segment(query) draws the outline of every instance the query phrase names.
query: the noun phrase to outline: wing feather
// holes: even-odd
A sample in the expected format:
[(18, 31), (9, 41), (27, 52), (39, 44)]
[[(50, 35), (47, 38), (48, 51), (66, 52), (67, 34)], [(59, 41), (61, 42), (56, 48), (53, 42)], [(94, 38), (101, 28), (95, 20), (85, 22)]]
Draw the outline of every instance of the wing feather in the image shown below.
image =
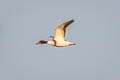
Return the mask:
[(70, 20), (62, 24), (55, 29), (55, 35), (54, 40), (59, 41), (67, 40), (65, 38), (66, 31), (66, 28), (73, 22), (74, 22), (73, 18), (72, 20)]

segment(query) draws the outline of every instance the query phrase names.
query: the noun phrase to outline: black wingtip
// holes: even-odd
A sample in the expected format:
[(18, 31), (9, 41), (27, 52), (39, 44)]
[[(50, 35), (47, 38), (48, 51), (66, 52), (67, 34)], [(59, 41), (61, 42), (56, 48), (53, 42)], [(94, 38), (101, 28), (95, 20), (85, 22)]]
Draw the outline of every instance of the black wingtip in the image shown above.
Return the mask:
[(76, 20), (73, 19), (70, 21), (74, 22)]

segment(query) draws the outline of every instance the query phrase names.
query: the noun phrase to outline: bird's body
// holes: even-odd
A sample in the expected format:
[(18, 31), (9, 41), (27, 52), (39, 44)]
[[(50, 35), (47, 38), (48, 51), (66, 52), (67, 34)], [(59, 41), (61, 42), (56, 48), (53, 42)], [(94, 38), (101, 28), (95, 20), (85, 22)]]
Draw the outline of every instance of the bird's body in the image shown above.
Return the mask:
[(76, 45), (75, 44), (66, 40), (65, 37), (66, 29), (68, 26), (69, 25), (73, 22), (75, 21), (73, 20), (69, 20), (71, 21), (68, 21), (62, 24), (55, 29), (55, 36), (53, 37), (52, 35), (53, 39), (54, 40), (46, 41), (42, 40), (35, 44), (46, 44), (58, 47), (64, 47), (72, 45)]
[(52, 41), (48, 41), (47, 44), (50, 45), (58, 47), (64, 47), (72, 45), (74, 45), (74, 43), (67, 41), (62, 41), (50, 40)]

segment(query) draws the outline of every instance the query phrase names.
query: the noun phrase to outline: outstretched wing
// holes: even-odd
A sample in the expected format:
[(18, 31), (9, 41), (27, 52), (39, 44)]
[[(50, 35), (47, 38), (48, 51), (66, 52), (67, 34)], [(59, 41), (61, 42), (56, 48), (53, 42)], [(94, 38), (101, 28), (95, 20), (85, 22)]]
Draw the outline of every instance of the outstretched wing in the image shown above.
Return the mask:
[(55, 33), (54, 40), (59, 41), (67, 40), (65, 38), (66, 28), (73, 22), (74, 22), (73, 18), (72, 20), (70, 20), (62, 24), (55, 29)]

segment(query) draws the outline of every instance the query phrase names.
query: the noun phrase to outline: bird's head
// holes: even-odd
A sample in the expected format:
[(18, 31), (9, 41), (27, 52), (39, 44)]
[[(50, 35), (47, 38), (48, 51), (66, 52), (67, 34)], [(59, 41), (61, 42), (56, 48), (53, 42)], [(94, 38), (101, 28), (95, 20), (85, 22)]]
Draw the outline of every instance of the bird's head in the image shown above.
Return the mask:
[(48, 41), (41, 40), (37, 42), (36, 45), (45, 44), (47, 44)]

